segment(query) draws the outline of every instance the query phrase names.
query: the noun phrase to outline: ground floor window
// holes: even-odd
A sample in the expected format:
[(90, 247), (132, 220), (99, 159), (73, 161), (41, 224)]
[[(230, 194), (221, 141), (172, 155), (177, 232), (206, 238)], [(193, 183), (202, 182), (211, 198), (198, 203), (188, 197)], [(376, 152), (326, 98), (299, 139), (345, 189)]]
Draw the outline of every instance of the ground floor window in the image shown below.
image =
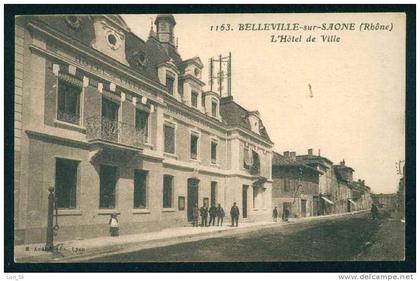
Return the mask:
[(133, 208), (143, 209), (147, 208), (147, 178), (148, 172), (143, 170), (135, 170), (134, 173), (134, 193), (133, 200), (134, 198), (134, 203)]
[(173, 176), (168, 175), (164, 175), (163, 182), (163, 208), (173, 208)]
[(72, 209), (76, 208), (77, 179), (79, 161), (64, 159), (57, 158), (56, 161), (55, 184), (55, 192), (57, 208), (67, 208)]
[(99, 205), (101, 209), (112, 209), (116, 207), (115, 200), (115, 194), (117, 179), (117, 167), (105, 165), (100, 165), (100, 201)]

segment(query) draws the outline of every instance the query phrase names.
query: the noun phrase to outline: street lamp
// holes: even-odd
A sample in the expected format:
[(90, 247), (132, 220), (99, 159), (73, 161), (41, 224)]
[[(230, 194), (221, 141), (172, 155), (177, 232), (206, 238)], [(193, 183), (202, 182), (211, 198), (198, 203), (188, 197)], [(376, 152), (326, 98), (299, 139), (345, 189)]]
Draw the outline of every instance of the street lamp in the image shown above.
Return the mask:
[(52, 251), (53, 249), (53, 238), (54, 234), (53, 227), (53, 220), (54, 212), (53, 214), (54, 209), (55, 193), (54, 195), (55, 188), (51, 186), (51, 187), (48, 188), (49, 193), (48, 198), (48, 218), (46, 244), (46, 250), (48, 251)]
[[(53, 251), (54, 247), (54, 236), (56, 236), (59, 228), (58, 223), (58, 211), (56, 201), (55, 191), (55, 187), (51, 186), (48, 189), (49, 193), (48, 198), (48, 219), (46, 237), (46, 250), (49, 251)], [(53, 223), (54, 225), (53, 219), (54, 221), (54, 212), (55, 210), (56, 222), (54, 226)]]

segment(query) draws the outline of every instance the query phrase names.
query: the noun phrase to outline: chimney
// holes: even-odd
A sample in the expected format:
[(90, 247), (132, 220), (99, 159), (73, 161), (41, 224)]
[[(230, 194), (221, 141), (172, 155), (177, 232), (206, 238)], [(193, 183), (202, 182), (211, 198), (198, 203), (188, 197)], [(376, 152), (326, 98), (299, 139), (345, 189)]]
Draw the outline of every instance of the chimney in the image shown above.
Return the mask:
[(290, 155), (289, 151), (286, 151), (282, 154), (286, 157), (289, 158), (290, 156)]
[(292, 161), (296, 161), (296, 152), (290, 152), (290, 158)]
[(345, 166), (345, 160), (343, 159), (340, 163), (341, 166)]
[(312, 149), (308, 149), (308, 155), (311, 156), (313, 155), (313, 149), (311, 148)]
[(365, 186), (365, 180), (362, 180), (362, 185)]
[(318, 149), (318, 156), (321, 156), (321, 151), (322, 150)]

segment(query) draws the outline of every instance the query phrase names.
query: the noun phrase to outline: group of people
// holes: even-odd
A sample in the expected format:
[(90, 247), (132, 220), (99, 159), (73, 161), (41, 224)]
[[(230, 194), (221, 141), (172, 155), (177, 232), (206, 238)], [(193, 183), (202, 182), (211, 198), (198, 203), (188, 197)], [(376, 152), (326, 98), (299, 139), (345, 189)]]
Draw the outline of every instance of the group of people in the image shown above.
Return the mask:
[[(282, 216), (282, 220), (287, 222), (289, 217), (289, 211), (286, 207), (286, 209), (284, 209)], [(273, 210), (272, 215), (273, 221), (276, 222), (277, 222), (278, 215), (279, 215), (277, 207), (276, 206)]]
[[(215, 226), (216, 221), (217, 217), (217, 226), (223, 226), (223, 221), (225, 216), (225, 212), (221, 205), (217, 203), (217, 208), (213, 203), (209, 208), (205, 202), (202, 207), (198, 209), (198, 205), (195, 205), (192, 215), (192, 222), (193, 226), (198, 227), (199, 225), (199, 219), (201, 216), (201, 227)], [(239, 209), (235, 202), (232, 207), (230, 211), (232, 222), (232, 226), (238, 226), (239, 216)]]
[[(201, 227), (210, 226), (215, 226), (216, 219), (217, 217), (217, 226), (223, 226), (223, 222), (225, 215), (224, 209), (222, 208), (220, 204), (217, 204), (217, 208), (213, 203), (209, 209), (205, 202), (200, 209), (197, 205), (193, 208), (192, 221), (193, 226), (198, 227), (199, 225), (199, 219), (201, 216)], [(111, 236), (119, 236), (119, 224), (117, 216), (117, 213), (112, 213), (109, 222), (110, 228), (110, 232)], [(235, 201), (232, 206), (230, 211), (231, 219), (231, 227), (238, 226), (239, 217), (240, 213), (239, 209)], [(376, 205), (372, 203), (371, 211), (371, 215), (373, 219), (379, 219), (379, 211)], [(272, 215), (273, 221), (277, 222), (277, 220), (279, 213), (277, 207), (273, 209)], [(286, 207), (283, 212), (282, 216), (282, 220), (287, 222), (289, 215), (289, 211)]]

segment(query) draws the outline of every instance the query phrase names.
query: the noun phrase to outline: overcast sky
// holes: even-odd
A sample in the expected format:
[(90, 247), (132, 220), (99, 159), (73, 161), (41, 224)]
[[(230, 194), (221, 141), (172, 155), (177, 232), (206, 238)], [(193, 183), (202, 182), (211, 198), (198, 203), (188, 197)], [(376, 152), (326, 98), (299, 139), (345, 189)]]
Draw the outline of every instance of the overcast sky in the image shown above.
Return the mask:
[[(294, 151), (298, 154), (306, 154), (309, 147), (338, 164), (344, 158), (347, 165), (355, 168), (354, 179), (363, 178), (375, 193), (395, 192), (400, 177), (397, 173), (395, 162), (404, 159), (405, 65), (405, 17), (401, 14), (232, 14), (228, 15), (176, 15), (175, 37), (179, 38), (179, 51), (183, 59), (199, 56), (205, 66), (203, 80), (207, 83), (208, 58), (232, 51), (232, 93), (234, 100), (249, 110), (259, 111), (277, 152)], [(237, 23), (298, 23), (302, 25), (320, 25), (324, 23), (344, 23), (359, 24), (363, 22), (370, 23), (392, 24), (392, 31), (361, 32), (357, 31), (313, 31), (309, 32), (265, 31), (238, 31)], [(271, 43), (271, 35), (301, 35), (305, 36), (336, 35), (342, 38), (339, 43)], [(146, 40), (150, 29), (150, 21), (156, 15), (122, 15), (128, 25), (135, 34)], [(228, 32), (210, 32), (210, 26), (229, 23), (235, 30)], [(313, 98), (309, 92), (309, 82), (312, 87)]]

